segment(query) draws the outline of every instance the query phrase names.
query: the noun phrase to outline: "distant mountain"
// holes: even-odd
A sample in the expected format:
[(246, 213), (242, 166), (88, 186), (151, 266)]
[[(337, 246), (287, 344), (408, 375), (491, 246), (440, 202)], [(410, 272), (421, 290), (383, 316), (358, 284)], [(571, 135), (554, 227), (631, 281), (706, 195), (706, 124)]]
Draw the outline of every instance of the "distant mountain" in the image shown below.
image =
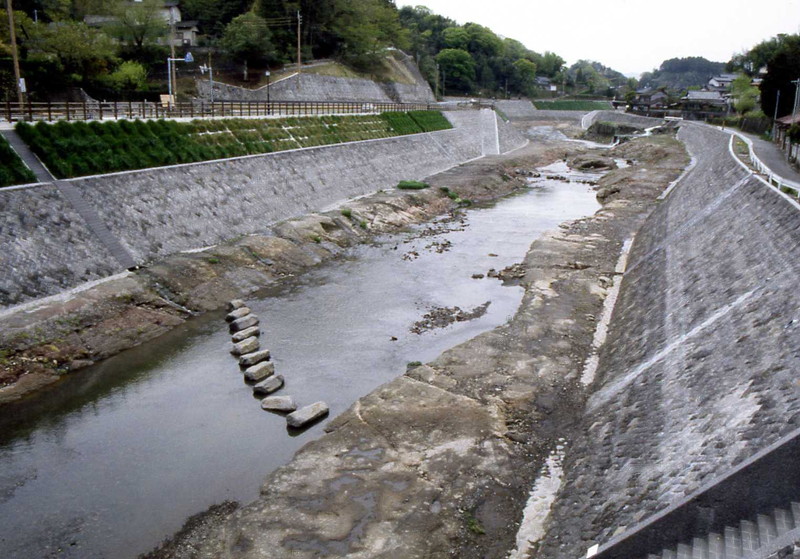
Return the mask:
[(712, 76), (722, 73), (725, 68), (725, 64), (721, 62), (713, 62), (701, 57), (688, 57), (686, 58), (676, 58), (665, 60), (656, 71), (643, 73), (638, 83), (640, 88), (665, 88), (675, 90), (682, 90), (690, 87), (705, 85)]

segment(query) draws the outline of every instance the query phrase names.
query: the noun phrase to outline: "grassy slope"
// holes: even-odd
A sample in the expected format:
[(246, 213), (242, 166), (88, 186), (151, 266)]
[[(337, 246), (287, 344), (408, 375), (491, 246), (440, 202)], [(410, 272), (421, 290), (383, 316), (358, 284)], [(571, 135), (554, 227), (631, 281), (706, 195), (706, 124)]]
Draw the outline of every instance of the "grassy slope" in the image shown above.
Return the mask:
[(37, 182), (35, 177), (31, 171), (26, 167), (4, 138), (0, 137), (0, 188), (11, 185), (31, 183)]
[(567, 100), (543, 101), (537, 100), (533, 103), (538, 110), (571, 110), (580, 111), (603, 110), (608, 110), (613, 108), (610, 102), (606, 101)]

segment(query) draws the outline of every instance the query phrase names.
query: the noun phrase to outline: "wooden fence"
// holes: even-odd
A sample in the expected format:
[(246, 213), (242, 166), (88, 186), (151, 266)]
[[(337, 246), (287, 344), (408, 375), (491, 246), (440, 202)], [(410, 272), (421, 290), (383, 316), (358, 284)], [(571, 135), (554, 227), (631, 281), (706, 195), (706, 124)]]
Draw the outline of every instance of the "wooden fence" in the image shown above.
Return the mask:
[(417, 110), (430, 110), (435, 107), (430, 104), (396, 103), (335, 102), (317, 101), (299, 102), (285, 101), (247, 101), (187, 102), (175, 103), (171, 106), (161, 103), (143, 101), (139, 102), (27, 102), (22, 104), (6, 101), (1, 119), (9, 122), (22, 121), (56, 121), (60, 120), (73, 121), (116, 119), (134, 119), (239, 117), (297, 116), (402, 112)]

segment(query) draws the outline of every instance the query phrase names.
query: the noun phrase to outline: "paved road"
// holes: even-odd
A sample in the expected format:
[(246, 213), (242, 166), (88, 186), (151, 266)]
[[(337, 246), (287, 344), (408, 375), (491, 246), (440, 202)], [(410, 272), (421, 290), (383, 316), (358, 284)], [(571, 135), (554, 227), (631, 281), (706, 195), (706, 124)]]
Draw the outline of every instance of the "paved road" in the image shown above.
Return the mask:
[(785, 152), (779, 149), (774, 143), (765, 140), (753, 134), (744, 133), (753, 143), (754, 150), (759, 159), (775, 173), (783, 178), (791, 180), (800, 183), (800, 171), (788, 163)]

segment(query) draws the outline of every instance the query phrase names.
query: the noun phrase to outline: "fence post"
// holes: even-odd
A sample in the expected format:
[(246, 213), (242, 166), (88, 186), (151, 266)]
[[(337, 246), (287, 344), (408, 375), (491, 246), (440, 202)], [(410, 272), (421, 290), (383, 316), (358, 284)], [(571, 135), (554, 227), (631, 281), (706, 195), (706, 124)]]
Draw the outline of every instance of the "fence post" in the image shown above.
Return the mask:
[(113, 111), (115, 120), (118, 120), (118, 102), (116, 101), (114, 101), (114, 109)]
[(48, 117), (48, 121), (52, 121), (52, 108), (51, 101), (48, 100), (47, 105)]
[(102, 102), (98, 102), (98, 106), (99, 120), (103, 121), (103, 106)]
[(86, 101), (83, 101), (83, 120), (87, 120), (87, 110)]
[(7, 119), (9, 123), (12, 122), (11, 102), (7, 99), (6, 104)]
[(29, 97), (28, 102), (28, 111), (29, 119), (32, 123), (33, 120), (33, 117), (32, 104)]

